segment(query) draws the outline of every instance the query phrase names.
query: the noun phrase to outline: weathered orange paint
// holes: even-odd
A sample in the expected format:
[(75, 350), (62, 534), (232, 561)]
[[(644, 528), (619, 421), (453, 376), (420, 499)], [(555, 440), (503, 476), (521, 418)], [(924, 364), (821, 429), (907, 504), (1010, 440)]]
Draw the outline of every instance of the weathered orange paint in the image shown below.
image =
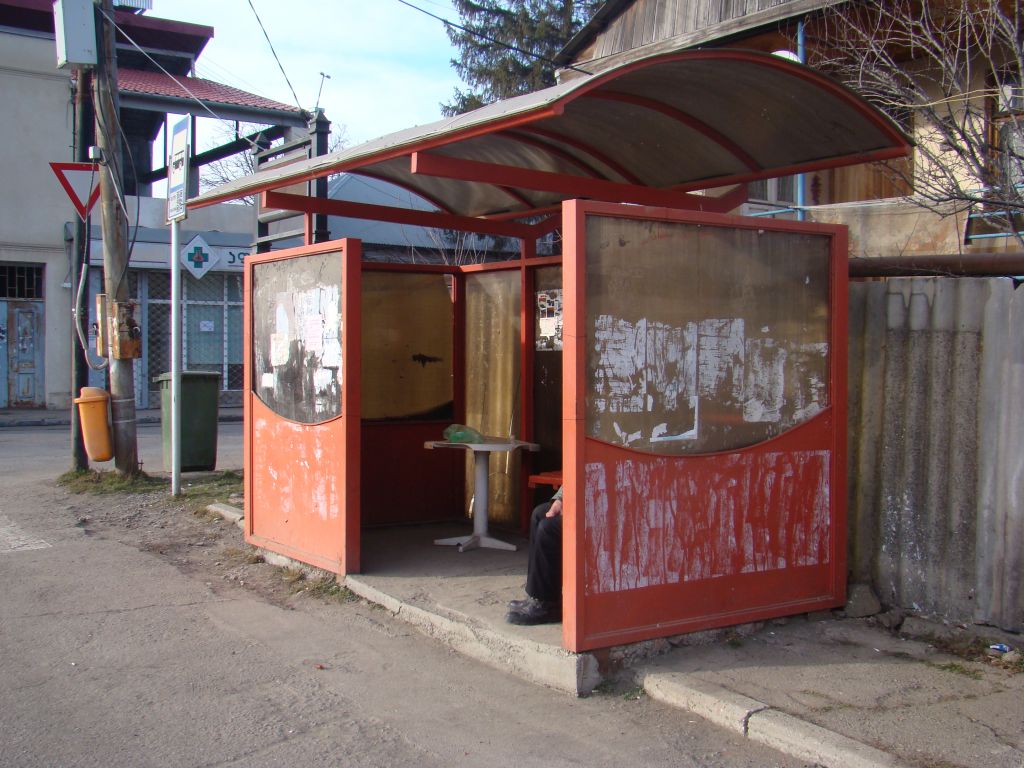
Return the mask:
[[(360, 324), (359, 320), (361, 247), (358, 241), (344, 240), (248, 257), (245, 266), (245, 328), (244, 437), (246, 492), (246, 542), (343, 575), (360, 569), (360, 529), (359, 364)], [(299, 424), (276, 414), (254, 394), (252, 386), (252, 272), (254, 265), (338, 250), (342, 262), (342, 392), (341, 415), (316, 425)]]
[[(772, 222), (626, 206), (573, 201), (564, 206), (564, 354), (563, 447), (564, 499), (563, 646), (578, 651), (842, 605), (845, 600), (846, 548), (846, 238), (844, 229), (791, 222)], [(810, 420), (774, 438), (742, 449), (707, 455), (667, 456), (627, 449), (586, 437), (586, 371), (585, 219), (591, 213), (605, 216), (690, 222), (710, 226), (816, 233), (831, 236), (829, 405)]]

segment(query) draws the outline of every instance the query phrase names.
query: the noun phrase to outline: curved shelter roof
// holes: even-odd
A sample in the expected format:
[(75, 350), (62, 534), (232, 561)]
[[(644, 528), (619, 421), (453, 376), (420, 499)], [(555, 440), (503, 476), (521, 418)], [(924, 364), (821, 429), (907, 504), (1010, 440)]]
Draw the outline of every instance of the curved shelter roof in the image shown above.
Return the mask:
[(238, 179), (188, 201), (195, 208), (341, 172), (355, 173), (390, 181), (419, 194), (447, 213), (470, 217), (514, 218), (553, 207), (565, 199), (582, 198), (687, 208), (706, 208), (713, 199), (687, 193), (725, 187), (758, 179), (901, 156), (910, 152), (910, 141), (891, 121), (849, 90), (813, 70), (781, 58), (754, 52), (716, 49), (692, 51), (654, 57), (493, 104), (465, 114), (388, 135), (348, 149)]

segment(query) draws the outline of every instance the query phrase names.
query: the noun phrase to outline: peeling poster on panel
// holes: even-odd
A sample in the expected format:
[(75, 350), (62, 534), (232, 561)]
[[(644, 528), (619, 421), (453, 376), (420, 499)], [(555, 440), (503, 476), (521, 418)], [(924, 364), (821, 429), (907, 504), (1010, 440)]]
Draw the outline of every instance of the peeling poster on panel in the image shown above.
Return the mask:
[(589, 366), (591, 383), (587, 406), (592, 418), (589, 435), (619, 445), (666, 454), (727, 450), (757, 443), (814, 416), (826, 406), (828, 343), (778, 338), (769, 325), (750, 330), (743, 318), (711, 318), (678, 325), (644, 319), (633, 321), (602, 314), (595, 317)]
[(340, 259), (337, 254), (324, 254), (254, 265), (253, 298), (253, 386), (260, 398), (280, 415), (305, 423), (317, 423), (340, 414), (342, 378), (341, 340), (343, 327), (341, 312), (341, 274)]

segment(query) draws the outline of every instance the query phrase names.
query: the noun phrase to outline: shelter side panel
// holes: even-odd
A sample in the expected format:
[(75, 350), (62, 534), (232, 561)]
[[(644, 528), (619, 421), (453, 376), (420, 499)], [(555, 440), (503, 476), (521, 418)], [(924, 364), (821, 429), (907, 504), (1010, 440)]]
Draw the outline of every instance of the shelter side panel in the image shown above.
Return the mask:
[[(249, 435), (247, 465), (252, 498), (247, 500), (250, 517), (247, 540), (306, 563), (341, 573), (348, 566), (357, 568), (358, 548), (346, 548), (347, 510), (358, 489), (358, 458), (351, 455), (351, 424), (358, 424), (358, 412), (344, 412), (343, 404), (353, 396), (352, 361), (344, 349), (349, 334), (359, 327), (344, 292), (359, 283), (344, 275), (343, 260), (357, 255), (332, 249), (326, 252), (304, 251), (283, 256), (271, 255), (255, 258), (246, 268), (252, 271), (246, 299), (250, 340), (246, 362), (247, 415)], [(348, 474), (354, 463), (354, 478)]]
[(844, 500), (837, 498), (837, 471), (843, 464), (835, 416), (844, 393), (836, 387), (836, 326), (842, 319), (833, 310), (833, 232), (807, 225), (637, 210), (590, 204), (585, 223), (585, 258), (577, 267), (583, 290), (581, 339), (569, 339), (573, 351), (582, 353), (583, 446), (567, 497), (577, 530), (577, 636), (569, 641), (578, 650), (731, 624), (839, 604), (843, 597)]

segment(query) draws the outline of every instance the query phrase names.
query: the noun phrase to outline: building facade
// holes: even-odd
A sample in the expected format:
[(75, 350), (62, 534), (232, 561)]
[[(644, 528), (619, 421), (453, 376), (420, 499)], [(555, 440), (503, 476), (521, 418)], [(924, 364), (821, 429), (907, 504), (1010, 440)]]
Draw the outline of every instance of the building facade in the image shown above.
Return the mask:
[[(5, 118), (0, 123), (0, 141), (6, 185), (0, 188), (0, 408), (68, 408), (72, 400), (71, 363), (74, 328), (71, 311), (78, 288), (71, 280), (77, 213), (49, 164), (75, 161), (75, 71), (57, 67), (53, 4), (47, 0), (3, 0), (0, 4), (0, 92), (5, 96)], [(151, 397), (153, 375), (168, 370), (169, 231), (165, 221), (165, 199), (152, 196), (166, 177), (164, 127), (190, 113), (205, 113), (193, 94), (236, 131), (236, 141), (200, 153), (193, 146), (190, 161), (195, 193), (202, 165), (249, 148), (250, 140), (237, 134), (241, 122), (265, 127), (260, 139), (274, 141), (295, 130), (305, 131), (310, 117), (301, 110), (194, 76), (195, 62), (215, 31), (209, 27), (154, 17), (128, 9), (115, 10), (120, 100), (119, 129), (123, 136), (124, 200), (130, 227), (131, 258), (128, 274), (134, 299), (140, 302), (144, 357), (135, 365), (137, 407), (158, 406)], [(239, 271), (256, 229), (254, 208), (243, 205), (227, 205), (192, 213), (184, 226), (188, 238), (200, 233), (209, 248), (212, 263), (200, 273), (186, 275), (186, 365), (222, 373), (222, 388), (228, 393), (240, 377), (241, 329), (233, 312), (240, 312)], [(93, 295), (99, 290), (102, 267), (102, 236), (98, 212), (91, 217), (91, 249), (87, 305), (94, 313)], [(103, 385), (106, 374), (100, 369), (90, 373), (91, 383)], [(93, 317), (82, 323), (83, 336), (89, 335)], [(91, 353), (92, 364), (103, 362)]]

